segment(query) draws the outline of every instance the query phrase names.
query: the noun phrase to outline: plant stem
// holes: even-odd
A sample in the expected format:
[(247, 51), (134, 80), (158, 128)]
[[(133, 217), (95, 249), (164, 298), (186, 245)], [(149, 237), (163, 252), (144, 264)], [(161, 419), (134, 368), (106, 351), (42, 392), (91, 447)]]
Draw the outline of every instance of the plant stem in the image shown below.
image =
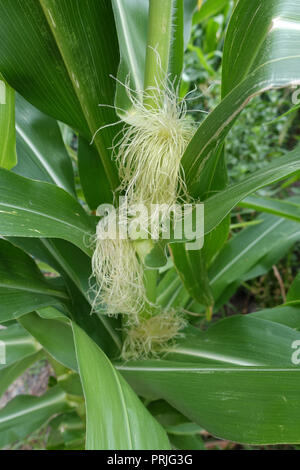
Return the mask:
[(158, 89), (163, 90), (165, 85), (165, 80), (167, 76), (169, 64), (170, 50), (172, 31), (172, 14), (173, 0), (150, 0), (148, 32), (145, 73), (144, 88), (148, 95), (145, 97), (144, 104), (153, 107), (157, 106), (158, 102), (157, 100), (159, 93)]
[[(156, 300), (156, 290), (157, 274), (157, 270), (144, 267), (144, 283), (146, 291), (146, 296), (150, 303), (155, 304)], [(135, 243), (136, 250), (142, 262), (144, 263), (146, 257), (151, 251), (153, 249), (154, 245), (152, 240), (142, 240)]]
[[(147, 94), (144, 100), (144, 104), (155, 109), (160, 105), (159, 101), (160, 91), (164, 91), (169, 64), (172, 29), (172, 18), (173, 0), (150, 0), (149, 5), (149, 12), (148, 33), (146, 57), (144, 88)], [(156, 298), (157, 270), (144, 267), (144, 280), (147, 298), (150, 304), (155, 304)], [(153, 240), (144, 240), (136, 242), (136, 249), (142, 263), (153, 248)], [(149, 311), (156, 308), (149, 305), (141, 315), (146, 317), (149, 316)]]
[(209, 323), (212, 319), (213, 313), (213, 306), (211, 305), (212, 306), (207, 306), (206, 309), (206, 319)]

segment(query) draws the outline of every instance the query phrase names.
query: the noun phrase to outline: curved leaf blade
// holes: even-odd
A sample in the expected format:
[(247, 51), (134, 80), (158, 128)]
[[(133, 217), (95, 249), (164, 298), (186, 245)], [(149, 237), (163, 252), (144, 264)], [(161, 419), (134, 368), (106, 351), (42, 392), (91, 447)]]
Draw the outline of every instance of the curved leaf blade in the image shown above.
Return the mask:
[(243, 200), (240, 204), (241, 207), (245, 207), (253, 209), (256, 211), (270, 213), (278, 216), (287, 218), (295, 221), (300, 222), (300, 204), (290, 201), (264, 197), (254, 196), (250, 196)]
[[(208, 189), (207, 183), (215, 173), (215, 163), (218, 148), (223, 142), (235, 120), (242, 110), (254, 96), (272, 88), (280, 88), (300, 84), (299, 54), (300, 40), (299, 26), (300, 22), (300, 7), (292, 0), (267, 0), (263, 2), (256, 0), (250, 3), (246, 0), (240, 0), (235, 8), (229, 23), (224, 49), (222, 86), (224, 99), (208, 116), (201, 125), (187, 148), (182, 160), (189, 190), (194, 196), (203, 196)], [(211, 160), (214, 164), (210, 165)]]
[(34, 364), (44, 357), (44, 353), (42, 350), (37, 352), (23, 358), (15, 362), (0, 370), (0, 398), (12, 383), (27, 370), (30, 366)]
[(10, 402), (5, 408), (0, 411), (0, 447), (16, 442), (21, 440), (31, 433), (39, 429), (52, 416), (70, 409), (66, 400), (66, 394), (58, 387), (54, 387), (48, 391), (45, 395), (38, 397), (23, 395), (17, 397)]
[(119, 370), (139, 394), (148, 397), (162, 398), (191, 420), (218, 437), (248, 444), (272, 444), (300, 442), (300, 431), (297, 423), (300, 417), (298, 402), (300, 387), (299, 375), (300, 369), (291, 363), (293, 341), (299, 340), (299, 332), (285, 326), (268, 321), (245, 317), (238, 317), (224, 320), (204, 333), (186, 334), (184, 351), (179, 343), (177, 354), (175, 347), (170, 356), (170, 360), (140, 361), (128, 363), (118, 366)]
[(0, 294), (1, 298), (0, 309), (0, 321), (5, 322), (12, 319), (17, 318), (37, 308), (46, 307), (50, 305), (55, 305), (61, 308), (65, 308), (64, 304), (68, 301), (68, 297), (67, 293), (48, 282), (39, 270), (32, 258), (19, 249), (15, 247), (5, 240), (0, 239)]
[[(111, 3), (104, 0), (29, 0), (24, 3), (22, 0), (0, 0), (0, 40), (2, 45), (0, 53), (0, 69), (9, 84), (36, 107), (56, 119), (66, 123), (78, 131), (89, 141), (99, 127), (116, 122), (116, 116), (113, 109), (98, 107), (98, 103), (113, 105), (115, 85), (109, 74), (116, 75), (119, 59), (118, 46)], [(115, 127), (108, 127), (97, 135), (95, 142), (112, 189), (118, 187), (118, 180), (116, 168), (107, 149), (111, 146), (116, 131)]]
[(27, 102), (19, 95), (16, 96), (16, 122), (17, 144), (17, 152), (19, 156), (18, 165), (14, 168), (14, 172), (22, 176), (33, 179), (48, 182), (54, 184), (64, 189), (75, 197), (74, 175), (71, 161), (64, 145), (58, 124), (55, 120), (43, 114)]
[(144, 407), (138, 398), (119, 374), (105, 355), (95, 343), (80, 328), (73, 324), (74, 339), (76, 348), (78, 364), (86, 401), (87, 421), (87, 436), (86, 449), (91, 450), (123, 450), (166, 449), (170, 448), (166, 434), (161, 427)]
[(277, 159), (265, 168), (250, 175), (244, 180), (241, 182), (233, 185), (208, 199), (205, 203), (205, 233), (208, 233), (216, 227), (237, 204), (247, 196), (253, 193), (263, 187), (274, 183), (282, 179), (291, 175), (299, 170), (300, 166), (300, 161), (299, 157), (300, 153), (300, 147), (297, 148), (283, 157)]
[(56, 271), (60, 273), (64, 279), (66, 286), (71, 296), (73, 320), (87, 332), (108, 356), (113, 357), (117, 356), (120, 352), (122, 345), (120, 334), (121, 325), (119, 320), (115, 318), (109, 318), (108, 315), (95, 313), (91, 315), (93, 297), (90, 288), (89, 280), (92, 274), (90, 258), (79, 249), (70, 243), (63, 240), (19, 238), (10, 238), (10, 241), (36, 258), (53, 267)]
[(42, 345), (45, 350), (59, 362), (68, 368), (76, 372), (77, 372), (77, 363), (75, 353), (72, 331), (68, 321), (61, 321), (53, 319), (47, 319), (39, 317), (35, 312), (30, 314), (26, 315), (19, 319), (19, 323)]
[(9, 365), (14, 364), (22, 359), (38, 352), (41, 348), (40, 344), (30, 335), (27, 332), (21, 325), (16, 323), (0, 331), (0, 340), (5, 344), (6, 362), (5, 364), (0, 366), (0, 369), (3, 370)]
[(78, 202), (62, 189), (47, 183), (34, 181), (21, 177), (6, 170), (0, 169), (0, 236), (14, 236), (40, 238), (61, 238), (67, 240), (81, 248), (85, 253), (90, 254), (91, 250), (88, 246), (90, 238), (94, 230), (93, 223)]

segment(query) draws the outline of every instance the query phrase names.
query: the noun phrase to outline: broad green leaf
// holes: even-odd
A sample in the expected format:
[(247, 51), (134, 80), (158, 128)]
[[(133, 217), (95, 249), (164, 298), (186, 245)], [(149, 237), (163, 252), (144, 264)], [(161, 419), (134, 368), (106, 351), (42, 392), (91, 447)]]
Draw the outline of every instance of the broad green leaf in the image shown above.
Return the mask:
[(94, 225), (91, 219), (87, 215), (79, 203), (66, 192), (60, 188), (48, 183), (34, 181), (21, 177), (6, 170), (0, 170), (0, 236), (14, 236), (38, 238), (61, 238), (67, 240), (76, 245), (89, 255), (91, 252), (89, 245), (90, 238), (94, 230)]
[(208, 307), (212, 307), (214, 301), (212, 293), (210, 288), (205, 258), (202, 250), (187, 250), (185, 244), (180, 243), (178, 244), (172, 244), (170, 249), (175, 267), (186, 289), (194, 300)]
[[(278, 70), (275, 61), (279, 62), (281, 68), (285, 67), (281, 61), (288, 57), (296, 57), (299, 51), (300, 37), (299, 31), (300, 15), (300, 5), (292, 0), (250, 0), (240, 0), (234, 11), (228, 26), (224, 47), (222, 74), (223, 96), (235, 87), (248, 75), (269, 62), (275, 74)], [(292, 71), (286, 69), (286, 77)]]
[(253, 196), (249, 196), (239, 204), (241, 207), (245, 207), (253, 209), (259, 212), (265, 212), (273, 214), (293, 220), (300, 222), (300, 204), (291, 201), (275, 199), (266, 197)]
[(79, 137), (78, 148), (78, 167), (81, 185), (86, 201), (91, 210), (96, 210), (100, 204), (109, 203), (113, 203), (113, 194), (108, 181), (101, 161), (98, 156), (97, 150), (95, 146), (90, 145), (83, 137)]
[(91, 265), (89, 257), (76, 247), (70, 243), (63, 240), (36, 239), (14, 238), (10, 238), (11, 242), (29, 253), (36, 258), (48, 264), (61, 274), (64, 279), (68, 289), (71, 293), (72, 309), (73, 318), (96, 342), (106, 354), (113, 357), (119, 354), (121, 347), (120, 331), (121, 327), (119, 319), (110, 318), (104, 314), (95, 313), (91, 315), (93, 295), (90, 289)]
[(72, 396), (80, 397), (83, 401), (83, 392), (80, 378), (78, 373), (72, 372), (69, 371), (71, 370), (66, 369), (66, 374), (62, 377), (58, 377), (58, 383), (61, 388), (69, 395), (74, 395)]
[(142, 394), (152, 393), (163, 397), (184, 413), (188, 417), (202, 425), (207, 431), (220, 438), (232, 440), (236, 442), (254, 444), (254, 445), (288, 443), (294, 444), (300, 441), (298, 421), (299, 417), (298, 399), (299, 395), (299, 368), (273, 366), (269, 367), (252, 367), (244, 368), (233, 366), (214, 366), (202, 364), (194, 364), (163, 361), (141, 362), (121, 366), (119, 370), (137, 391)]
[(205, 204), (205, 233), (208, 233), (216, 227), (237, 204), (247, 196), (259, 189), (291, 175), (300, 169), (300, 147), (298, 147), (281, 158), (277, 159), (266, 167), (250, 175), (244, 180), (231, 186), (208, 199)]
[(287, 302), (300, 302), (300, 272), (299, 272), (296, 277), (287, 295)]
[(42, 350), (27, 356), (26, 356), (0, 370), (0, 398), (12, 383), (27, 370), (30, 366), (34, 364), (44, 357), (44, 352)]
[(199, 433), (204, 430), (198, 425), (194, 423), (186, 422), (175, 425), (167, 427), (167, 431), (169, 434), (178, 435), (194, 435)]
[(111, 358), (119, 357), (122, 344), (121, 333), (122, 335), (121, 318), (109, 318), (105, 312), (100, 313), (92, 312), (91, 300), (89, 303), (86, 298), (76, 290), (74, 288), (71, 283), (67, 283), (72, 299), (72, 305), (73, 319), (98, 345)]
[(205, 236), (203, 250), (205, 254), (205, 259), (208, 267), (214, 258), (222, 248), (227, 240), (230, 229), (230, 224), (231, 218), (229, 214), (214, 230), (210, 232)]
[(180, 450), (205, 450), (205, 446), (203, 441), (200, 435), (195, 435), (173, 434), (169, 436), (170, 440), (170, 441), (175, 449)]
[(12, 87), (16, 90), (35, 106), (55, 118), (67, 123), (74, 128), (83, 130), (88, 133), (87, 125), (74, 88), (58, 47), (55, 42), (39, 1), (30, 0), (25, 3), (18, 0), (2, 1), (0, 2), (1, 34), (1, 40), (2, 46), (0, 56), (0, 68), (2, 73)]
[(141, 96), (144, 88), (144, 79), (146, 52), (149, 4), (148, 0), (113, 0), (112, 3), (119, 42), (121, 60), (118, 72), (118, 79), (122, 83), (117, 83), (116, 100), (117, 111), (119, 115), (123, 115), (122, 111), (130, 109), (131, 103), (128, 97), (124, 86), (127, 80), (129, 80), (129, 86)]
[(51, 429), (49, 437), (47, 440), (47, 450), (84, 450), (85, 432), (85, 427), (83, 422), (76, 412), (70, 412), (59, 416), (51, 420)]
[(50, 266), (57, 272), (66, 277), (70, 278), (79, 290), (88, 297), (89, 283), (89, 279), (92, 273), (90, 258), (78, 248), (72, 244), (64, 240), (54, 239), (37, 239), (13, 237), (9, 237), (9, 241), (14, 245), (20, 248), (28, 253), (37, 260), (41, 261)]
[(161, 425), (166, 429), (170, 427), (182, 424), (187, 422), (186, 417), (164, 400), (151, 400), (147, 407), (150, 412)]
[[(100, 107), (97, 104), (113, 105), (115, 85), (109, 74), (116, 75), (119, 59), (119, 54), (111, 3), (104, 0), (30, 0), (25, 3), (21, 0), (0, 0), (0, 40), (2, 45), (0, 55), (0, 69), (8, 83), (37, 108), (77, 130), (89, 141), (99, 128), (115, 122), (116, 116), (113, 109)], [(115, 134), (115, 127), (108, 127), (96, 136), (95, 142), (107, 176), (113, 189), (118, 185), (117, 169), (111, 160), (110, 148)]]
[(57, 387), (54, 387), (45, 394), (40, 397), (25, 395), (18, 396), (8, 403), (5, 408), (0, 411), (0, 447), (8, 445), (21, 440), (31, 433), (39, 429), (44, 424), (54, 415), (68, 410), (69, 406), (66, 400), (66, 393)]
[(4, 365), (0, 365), (0, 369), (3, 370), (8, 366), (15, 363), (40, 351), (41, 347), (39, 343), (30, 335), (27, 332), (22, 326), (18, 324), (14, 324), (4, 329), (0, 330), (0, 340), (5, 344), (5, 350), (6, 362)]
[[(297, 56), (295, 59), (287, 58), (277, 62), (275, 61), (273, 66), (268, 63), (258, 69), (257, 73), (250, 75), (227, 95), (222, 101), (207, 117), (200, 126), (188, 146), (183, 156), (182, 163), (185, 172), (187, 185), (192, 195), (196, 197), (201, 189), (201, 176), (204, 172), (205, 167), (215, 147), (221, 144), (238, 114), (249, 101), (253, 97), (261, 91), (263, 86), (264, 91), (273, 87), (284, 87), (294, 83), (300, 83), (299, 60)], [(278, 70), (274, 70), (275, 66)], [(205, 177), (207, 180), (207, 173)]]
[(19, 249), (2, 239), (0, 239), (0, 294), (1, 298), (0, 311), (0, 321), (7, 321), (14, 318), (17, 318), (24, 314), (28, 313), (37, 308), (45, 307), (51, 305), (56, 305), (62, 308), (65, 301), (69, 301), (67, 293), (53, 285), (42, 275), (32, 258)]
[[(118, 79), (116, 95), (116, 99), (117, 113), (122, 117), (125, 111), (131, 110), (132, 104), (129, 99), (124, 85), (128, 82), (128, 85), (137, 95), (141, 99), (144, 88), (147, 45), (148, 20), (149, 8), (149, 0), (113, 0), (112, 2), (118, 35), (121, 57), (121, 61), (118, 73)], [(173, 17), (172, 28), (172, 33), (170, 38), (169, 63), (169, 72), (174, 80), (177, 75), (176, 85), (183, 66), (183, 53), (189, 39), (191, 28), (192, 16), (196, 6), (196, 0), (172, 0)], [(157, 18), (158, 23), (161, 18)]]
[(42, 345), (45, 350), (59, 362), (65, 366), (77, 372), (77, 364), (75, 355), (74, 344), (71, 327), (68, 321), (52, 320), (41, 318), (36, 313), (32, 313), (26, 315), (19, 319), (19, 323)]
[(268, 254), (261, 258), (257, 264), (249, 271), (245, 274), (244, 279), (246, 281), (265, 274), (285, 256), (286, 256), (293, 246), (294, 244), (298, 242), (300, 232), (295, 225), (293, 230), (283, 239), (279, 239), (276, 245), (272, 247)]
[[(300, 239), (300, 228), (298, 223), (270, 215), (262, 215), (257, 219), (263, 221), (259, 225), (248, 227), (237, 234), (227, 243), (213, 262), (209, 272), (210, 282), (216, 300), (234, 282), (260, 275), (263, 273), (254, 271), (258, 269), (268, 270), (274, 264), (285, 254), (287, 249)], [(266, 263), (265, 259), (269, 254), (271, 263)], [(275, 260), (270, 254), (275, 254)]]
[(119, 370), (139, 394), (148, 397), (162, 398), (190, 419), (217, 437), (243, 443), (260, 444), (296, 443), (300, 441), (298, 399), (300, 388), (299, 376), (300, 372), (299, 367), (294, 366), (291, 360), (293, 351), (292, 344), (300, 339), (299, 333), (288, 327), (269, 321), (239, 316), (224, 320), (203, 333), (196, 330), (192, 333), (187, 332), (186, 337), (170, 355), (162, 360), (129, 362), (118, 366)]
[(223, 10), (225, 6), (229, 5), (229, 0), (208, 0), (204, 1), (199, 10), (195, 14), (193, 19), (193, 23), (199, 23), (206, 20), (211, 17), (214, 16)]
[(8, 169), (12, 168), (17, 164), (16, 144), (15, 121), (15, 92), (2, 77), (0, 72), (0, 167)]
[[(267, 167), (254, 173), (241, 182), (232, 185), (206, 200), (204, 204), (204, 212), (205, 224), (204, 231), (206, 235), (215, 229), (219, 224), (223, 222), (226, 217), (235, 206), (248, 195), (263, 187), (276, 182), (281, 179), (293, 174), (299, 170), (300, 166), (300, 161), (299, 157), (300, 151), (300, 147), (297, 148), (285, 156), (277, 159)], [(167, 240), (163, 240), (163, 243), (156, 244), (153, 250), (146, 258), (146, 264), (150, 267), (157, 267), (164, 266), (166, 262), (166, 255), (165, 248), (168, 243), (179, 243), (173, 238)], [(194, 215), (192, 214), (186, 217), (185, 221), (192, 226)], [(181, 228), (182, 222), (179, 222)], [(181, 241), (187, 241), (185, 238)]]
[(201, 172), (201, 180), (202, 182), (201, 189), (198, 196), (202, 201), (213, 195), (225, 189), (228, 184), (227, 164), (226, 164), (224, 144), (223, 143), (218, 146), (216, 150), (207, 161)]
[(165, 309), (169, 309), (179, 307), (184, 307), (189, 299), (190, 295), (182, 284), (178, 274), (174, 268), (172, 268), (167, 271), (165, 275), (159, 283), (157, 287), (157, 303)]
[(14, 170), (17, 174), (33, 179), (52, 183), (64, 189), (75, 197), (74, 176), (71, 161), (63, 142), (58, 124), (55, 120), (43, 114), (27, 102), (19, 95), (16, 96), (16, 123), (18, 163)]
[(300, 331), (300, 304), (294, 306), (293, 305), (281, 306), (271, 309), (267, 309), (256, 312), (251, 314), (251, 317), (262, 319), (282, 324), (287, 326), (295, 330)]
[[(300, 6), (295, 4), (294, 0), (267, 0), (263, 2), (255, 0), (249, 5), (248, 0), (242, 0), (234, 11), (229, 25), (224, 48), (223, 77), (223, 100), (208, 116), (200, 126), (185, 152), (182, 161), (189, 190), (195, 196), (199, 195), (209, 179), (205, 167), (209, 165), (210, 159), (215, 160), (216, 150), (223, 142), (238, 115), (254, 96), (270, 89), (300, 84), (299, 50), (300, 40), (299, 26), (300, 18)], [(209, 173), (213, 176), (215, 171), (213, 166)]]
[(186, 331), (186, 337), (177, 341), (177, 346), (169, 348), (168, 353), (164, 358), (172, 361), (189, 362), (202, 362), (214, 364), (216, 361), (220, 363), (249, 367), (271, 365), (285, 366), (289, 364), (292, 351), (291, 344), (296, 340), (300, 339), (299, 332), (295, 331), (291, 328), (268, 321), (262, 317), (258, 317), (235, 315), (235, 316), (219, 321), (211, 326), (208, 330), (204, 332), (192, 327)]
[(66, 321), (67, 319), (66, 315), (62, 313), (57, 308), (53, 307), (44, 307), (40, 309), (35, 310), (37, 311), (36, 312), (39, 316), (40, 317), (47, 320), (55, 320), (60, 319), (58, 320)]
[(91, 450), (115, 450), (170, 449), (169, 443), (166, 434), (160, 426), (143, 406), (141, 402), (101, 350), (80, 328), (73, 324), (74, 337), (76, 348), (78, 364), (86, 401), (87, 426), (86, 449)]

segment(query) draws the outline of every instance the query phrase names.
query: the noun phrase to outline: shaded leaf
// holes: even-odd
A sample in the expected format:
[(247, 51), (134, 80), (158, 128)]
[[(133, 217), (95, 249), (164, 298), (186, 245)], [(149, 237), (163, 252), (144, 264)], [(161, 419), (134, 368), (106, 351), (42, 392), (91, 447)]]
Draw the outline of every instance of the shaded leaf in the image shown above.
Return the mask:
[(15, 247), (5, 240), (0, 239), (0, 293), (1, 297), (0, 312), (0, 320), (5, 321), (19, 317), (24, 314), (28, 313), (37, 308), (45, 307), (51, 305), (56, 305), (61, 308), (64, 308), (64, 303), (68, 301), (68, 297), (67, 293), (47, 281), (38, 268), (33, 259), (18, 248)]
[(17, 95), (16, 102), (16, 121), (17, 143), (17, 152), (19, 156), (18, 164), (13, 171), (18, 174), (33, 179), (52, 183), (64, 189), (75, 197), (74, 175), (71, 161), (63, 142), (58, 124), (55, 120), (43, 114), (27, 102), (19, 95)]
[(26, 395), (20, 395), (7, 404), (5, 408), (0, 411), (0, 447), (4, 446), (23, 439), (31, 433), (39, 429), (42, 425), (46, 423), (51, 416), (69, 409), (66, 399), (66, 394), (57, 387), (54, 387), (41, 397), (37, 397)]

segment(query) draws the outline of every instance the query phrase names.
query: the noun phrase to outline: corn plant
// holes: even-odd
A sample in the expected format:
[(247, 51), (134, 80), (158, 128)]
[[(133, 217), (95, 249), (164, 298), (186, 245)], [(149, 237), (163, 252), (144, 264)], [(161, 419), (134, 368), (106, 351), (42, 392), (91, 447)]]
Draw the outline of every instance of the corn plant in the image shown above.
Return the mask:
[[(0, 0), (0, 303), (1, 345), (0, 396), (29, 366), (46, 357), (56, 374), (43, 396), (19, 395), (0, 410), (0, 447), (8, 446), (49, 424), (51, 430), (46, 445), (48, 449), (203, 449), (202, 429), (220, 438), (247, 444), (295, 444), (300, 442), (299, 417), (300, 278), (294, 280), (282, 305), (247, 315), (238, 314), (220, 320), (219, 313), (242, 283), (268, 272), (300, 238), (300, 198), (294, 195), (285, 200), (254, 195), (259, 189), (300, 174), (300, 151), (298, 147), (235, 184), (227, 184), (226, 137), (250, 99), (271, 89), (300, 86), (300, 5), (293, 0), (207, 1), (183, 0)], [(203, 21), (233, 6), (223, 48), (220, 101), (198, 125), (189, 113), (189, 100), (197, 98), (197, 91), (192, 91), (181, 81), (184, 55), (190, 35), (192, 20)], [(193, 222), (199, 203), (204, 210), (204, 225), (193, 230), (193, 237), (175, 236), (182, 223)], [(243, 222), (234, 232), (230, 216), (237, 206), (260, 213), (252, 223)], [(146, 211), (128, 231), (126, 222), (134, 222), (137, 206), (158, 208), (156, 213)], [(186, 205), (190, 208), (184, 219), (179, 209)], [(205, 52), (201, 51), (201, 64), (207, 64)]]

